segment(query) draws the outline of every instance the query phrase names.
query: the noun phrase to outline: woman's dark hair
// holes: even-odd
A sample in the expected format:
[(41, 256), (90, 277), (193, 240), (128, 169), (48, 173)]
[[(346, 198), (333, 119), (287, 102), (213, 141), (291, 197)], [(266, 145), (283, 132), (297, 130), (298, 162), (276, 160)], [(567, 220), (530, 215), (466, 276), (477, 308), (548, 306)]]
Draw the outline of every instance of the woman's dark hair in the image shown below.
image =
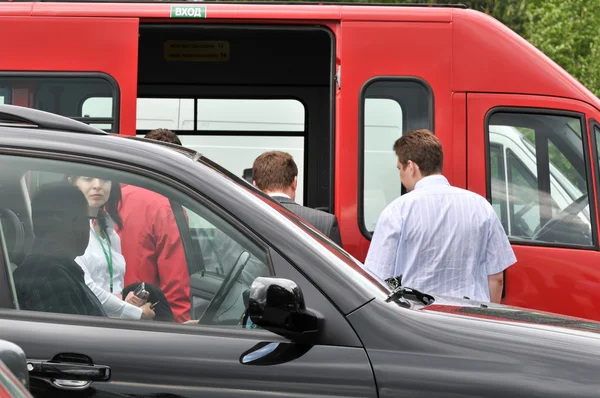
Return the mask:
[[(120, 229), (123, 229), (123, 222), (118, 210), (119, 204), (122, 199), (122, 191), (119, 183), (115, 181), (111, 181), (111, 191), (108, 199), (103, 209), (99, 209), (97, 219), (98, 224), (101, 230), (107, 236), (106, 232), (108, 227), (107, 222), (107, 215), (111, 218)], [(66, 176), (65, 181), (73, 185), (79, 176)]]

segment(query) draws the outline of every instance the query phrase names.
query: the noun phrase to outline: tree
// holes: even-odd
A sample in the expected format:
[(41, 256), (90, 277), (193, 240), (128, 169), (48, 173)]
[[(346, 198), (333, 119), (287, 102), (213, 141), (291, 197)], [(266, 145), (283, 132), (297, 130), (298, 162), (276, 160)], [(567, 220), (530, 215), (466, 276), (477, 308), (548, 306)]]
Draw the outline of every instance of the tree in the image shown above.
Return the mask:
[(597, 95), (600, 95), (600, 80), (598, 76), (600, 64), (600, 1), (578, 0), (529, 0), (527, 12), (527, 20), (524, 31), (524, 37), (535, 46), (555, 61)]

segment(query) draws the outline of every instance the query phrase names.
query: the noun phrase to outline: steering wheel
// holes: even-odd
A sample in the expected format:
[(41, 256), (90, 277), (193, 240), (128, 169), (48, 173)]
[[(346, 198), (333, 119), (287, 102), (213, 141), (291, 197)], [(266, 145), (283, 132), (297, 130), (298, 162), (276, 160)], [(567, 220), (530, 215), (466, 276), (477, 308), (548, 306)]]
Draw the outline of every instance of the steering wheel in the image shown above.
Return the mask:
[(213, 318), (225, 299), (230, 290), (239, 277), (244, 267), (252, 256), (247, 251), (243, 251), (238, 257), (230, 272), (225, 277), (221, 285), (210, 302), (202, 315), (197, 323), (202, 324), (204, 320), (209, 321)]
[(532, 238), (532, 240), (538, 240), (545, 241), (546, 236), (555, 231), (555, 227), (561, 224), (574, 219), (585, 207), (588, 203), (587, 199), (589, 194), (586, 192), (570, 204), (557, 215), (551, 219), (536, 232)]

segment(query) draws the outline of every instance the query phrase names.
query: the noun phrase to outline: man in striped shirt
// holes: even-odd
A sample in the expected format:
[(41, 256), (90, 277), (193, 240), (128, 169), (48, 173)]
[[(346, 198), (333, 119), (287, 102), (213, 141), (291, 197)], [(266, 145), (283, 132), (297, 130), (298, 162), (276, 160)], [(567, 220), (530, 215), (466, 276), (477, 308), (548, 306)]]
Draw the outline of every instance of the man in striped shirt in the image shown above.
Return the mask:
[(440, 140), (427, 130), (415, 130), (404, 135), (396, 141), (393, 148), (397, 155), (401, 181), (408, 192), (395, 200), (386, 207), (379, 217), (365, 262), (365, 269), (382, 279), (402, 275), (402, 285), (429, 293), (454, 297), (468, 297), (475, 300), (500, 303), (503, 283), (503, 271), (517, 261), (501, 224), (490, 203), (484, 198), (472, 192), (451, 186), (442, 174), (443, 154)]

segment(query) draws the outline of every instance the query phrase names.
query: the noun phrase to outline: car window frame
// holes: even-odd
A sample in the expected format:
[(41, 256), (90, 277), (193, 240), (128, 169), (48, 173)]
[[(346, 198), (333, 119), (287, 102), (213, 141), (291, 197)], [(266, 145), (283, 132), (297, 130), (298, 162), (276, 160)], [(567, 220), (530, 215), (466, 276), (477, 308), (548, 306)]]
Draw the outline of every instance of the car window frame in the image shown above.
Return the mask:
[[(146, 178), (175, 190), (200, 204), (228, 223), (259, 247), (265, 250), (268, 262), (269, 273), (273, 276), (278, 278), (273, 262), (273, 254), (276, 250), (226, 209), (220, 206), (202, 193), (181, 182), (172, 176), (157, 171), (110, 159), (86, 156), (81, 154), (55, 153), (41, 150), (4, 148), (0, 146), (0, 156), (17, 156), (42, 160), (57, 160), (63, 162), (77, 163), (104, 168), (109, 168), (113, 171), (122, 171)], [(227, 326), (203, 324), (187, 324), (156, 322), (149, 322), (141, 320), (129, 320), (87, 316), (17, 310), (12, 306), (12, 296), (10, 305), (0, 302), (0, 319), (12, 319), (41, 322), (58, 323), (65, 325), (74, 325), (116, 329), (141, 330), (181, 334), (214, 335), (247, 338), (254, 336), (265, 340), (287, 342), (285, 338), (265, 329), (250, 329)], [(321, 336), (313, 343), (319, 345), (339, 345), (346, 346), (344, 339), (335, 341)], [(4, 253), (0, 254), (0, 275), (10, 271), (10, 267), (6, 265)], [(287, 263), (292, 272), (302, 273), (300, 269), (292, 263)], [(0, 289), (6, 290), (9, 285), (8, 280), (4, 281), (0, 278)], [(320, 294), (323, 300), (329, 299), (322, 293), (317, 285), (307, 280)], [(329, 329), (340, 323), (332, 320), (327, 322)], [(336, 309), (340, 316), (345, 318), (342, 312)]]
[[(492, 165), (492, 152), (495, 152), (498, 158), (496, 167), (497, 166), (499, 174), (499, 180), (502, 184), (502, 194), (503, 196), (499, 202), (500, 208), (500, 220), (505, 229), (506, 234), (510, 236), (512, 224), (509, 223), (508, 205), (507, 196), (507, 178), (505, 164), (505, 147), (501, 144), (493, 143), (489, 145), (490, 165), (490, 185), (492, 180), (491, 163)], [(489, 200), (493, 206), (492, 196)]]
[(600, 136), (600, 123), (593, 117), (589, 119), (590, 145), (592, 149), (592, 171), (594, 176), (593, 181), (595, 185), (596, 189), (594, 193), (596, 195), (595, 206), (590, 206), (590, 211), (591, 217), (595, 217), (596, 214), (595, 210), (596, 205), (600, 210), (600, 149), (598, 145), (600, 145), (600, 140), (598, 140), (595, 133), (597, 129)]

